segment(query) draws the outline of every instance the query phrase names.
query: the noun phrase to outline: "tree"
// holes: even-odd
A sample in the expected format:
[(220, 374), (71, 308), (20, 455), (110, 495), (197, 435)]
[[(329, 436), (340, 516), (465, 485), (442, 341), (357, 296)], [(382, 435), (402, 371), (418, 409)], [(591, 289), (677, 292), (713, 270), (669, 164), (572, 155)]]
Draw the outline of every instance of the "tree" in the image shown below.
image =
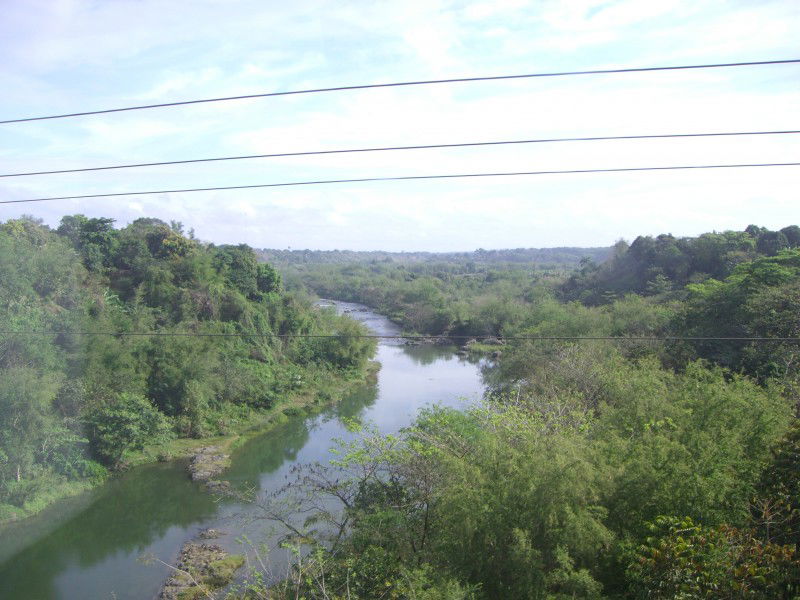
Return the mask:
[(117, 232), (113, 227), (114, 220), (110, 218), (88, 218), (81, 214), (63, 217), (57, 233), (69, 239), (73, 245), (82, 255), (84, 264), (90, 271), (98, 272), (111, 265), (111, 260), (117, 237)]
[(0, 380), (0, 452), (5, 457), (0, 464), (0, 483), (12, 479), (18, 482), (23, 479), (33, 477), (40, 445), (54, 426), (56, 421), (52, 408), (52, 402), (58, 387), (57, 377), (52, 374), (43, 375), (31, 368), (12, 368), (3, 370), (3, 376)]
[(262, 293), (266, 294), (280, 291), (281, 287), (281, 279), (280, 275), (271, 265), (264, 263), (259, 263), (257, 271), (257, 289)]
[(762, 535), (767, 541), (780, 544), (791, 544), (800, 551), (800, 474), (800, 421), (796, 420), (783, 438), (773, 450), (771, 460), (762, 474), (759, 490), (759, 497), (753, 506), (753, 515)]
[[(687, 335), (703, 337), (756, 337), (763, 336), (792, 337), (797, 325), (794, 313), (798, 300), (795, 282), (800, 278), (800, 250), (785, 250), (775, 257), (763, 257), (737, 266), (731, 275), (723, 281), (711, 280), (687, 286), (689, 297), (682, 311), (682, 318), (675, 324)], [(775, 370), (767, 364), (784, 350), (778, 344), (754, 346), (739, 344), (699, 341), (693, 344), (700, 356), (737, 370), (744, 367), (751, 374), (762, 376)]]
[(365, 337), (369, 330), (361, 324), (348, 319), (337, 319), (336, 336), (328, 338), (319, 338), (314, 345), (314, 357), (321, 362), (326, 362), (338, 368), (349, 369), (361, 369), (374, 353), (376, 346), (376, 340)]
[(745, 233), (756, 239), (762, 232), (766, 231), (766, 228), (761, 227), (753, 224), (749, 224), (745, 229)]
[(260, 299), (258, 282), (259, 268), (254, 251), (244, 243), (237, 246), (227, 245), (220, 246), (215, 249), (213, 263), (217, 271), (225, 277), (227, 281), (247, 298), (253, 300)]
[(757, 241), (756, 248), (759, 253), (769, 256), (773, 256), (777, 255), (779, 251), (790, 247), (786, 235), (779, 231), (764, 231), (758, 236)]
[(794, 248), (800, 246), (800, 228), (796, 225), (792, 225), (784, 228), (779, 231), (786, 237), (789, 247)]
[(166, 440), (170, 434), (170, 426), (167, 420), (144, 396), (128, 393), (122, 393), (112, 400), (99, 405), (87, 415), (86, 420), (91, 448), (96, 456), (112, 466), (118, 465), (127, 450), (141, 450), (146, 443), (155, 443)]

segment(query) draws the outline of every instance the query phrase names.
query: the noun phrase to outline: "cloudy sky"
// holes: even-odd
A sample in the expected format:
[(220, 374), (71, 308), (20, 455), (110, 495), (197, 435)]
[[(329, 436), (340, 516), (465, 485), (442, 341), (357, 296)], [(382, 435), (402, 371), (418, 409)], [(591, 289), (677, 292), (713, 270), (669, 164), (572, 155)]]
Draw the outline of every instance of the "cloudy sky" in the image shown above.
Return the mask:
[[(206, 97), (410, 80), (575, 70), (800, 58), (800, 4), (794, 0), (562, 0), (413, 1), (141, 0), (0, 0), (0, 120)], [(0, 125), (0, 173), (275, 152), (581, 136), (800, 129), (800, 65), (771, 66), (393, 88), (282, 97)], [(419, 250), (606, 245), (641, 234), (693, 235), (709, 230), (742, 229), (750, 222), (774, 228), (800, 222), (800, 166), (756, 169), (658, 172), (367, 183), (0, 205), (0, 221), (30, 213), (55, 226), (65, 213), (115, 217), (120, 226), (143, 215), (181, 221), (202, 239), (220, 243), (245, 242), (257, 247)], [(362, 177), (732, 163), (800, 162), (800, 135), (754, 137), (545, 144), (268, 159), (32, 177), (0, 178), (0, 199)]]

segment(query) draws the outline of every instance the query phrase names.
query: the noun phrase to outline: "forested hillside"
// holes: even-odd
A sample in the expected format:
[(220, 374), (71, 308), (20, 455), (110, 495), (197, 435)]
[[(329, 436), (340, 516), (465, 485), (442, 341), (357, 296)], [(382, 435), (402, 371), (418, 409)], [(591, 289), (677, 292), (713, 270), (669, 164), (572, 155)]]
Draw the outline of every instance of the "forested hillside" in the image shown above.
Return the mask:
[(157, 219), (139, 219), (121, 229), (114, 229), (112, 220), (75, 215), (64, 217), (55, 231), (32, 219), (10, 220), (0, 225), (0, 455), (0, 520), (34, 511), (65, 492), (90, 485), (126, 463), (130, 453), (177, 438), (198, 438), (232, 432), (294, 394), (312, 394), (338, 378), (358, 375), (375, 348), (373, 342), (359, 338), (326, 339), (293, 338), (291, 334), (323, 333), (350, 334), (364, 331), (355, 321), (313, 308), (309, 299), (283, 291), (280, 275), (270, 266), (259, 262), (249, 246), (216, 246), (199, 242), (176, 222), (169, 225)]
[(629, 245), (622, 240), (614, 246), (612, 258), (603, 264), (585, 260), (580, 270), (569, 278), (559, 290), (564, 299), (581, 301), (587, 304), (602, 304), (628, 293), (652, 296), (674, 290), (679, 290), (689, 283), (703, 281), (710, 278), (721, 279), (730, 275), (738, 264), (750, 261), (759, 256), (776, 256), (781, 250), (800, 247), (800, 227), (792, 225), (775, 232), (752, 224), (743, 231), (731, 231), (707, 233), (695, 238), (676, 238), (668, 233), (655, 237), (639, 236)]
[[(313, 265), (285, 269), (287, 279), (326, 295), (363, 301), (389, 313), (410, 329), (428, 333), (494, 335), (494, 359), (483, 364), (488, 393), (483, 402), (465, 412), (432, 407), (398, 436), (382, 437), (363, 424), (361, 441), (343, 445), (332, 465), (310, 465), (285, 492), (303, 515), (316, 514), (288, 538), (298, 548), (311, 548), (309, 558), (296, 563), (290, 577), (268, 591), (258, 584), (240, 597), (375, 598), (519, 599), (682, 598), (797, 598), (800, 593), (800, 452), (800, 249), (790, 227), (774, 232), (754, 228), (679, 240), (665, 235), (617, 245), (614, 258), (600, 267), (587, 263), (569, 278), (549, 277), (529, 266), (391, 265), (372, 262), (347, 266)], [(282, 523), (290, 518), (278, 509), (287, 498), (277, 498), (264, 509)], [(339, 504), (343, 513), (312, 511), (322, 497)], [(553, 337), (592, 338), (557, 341)]]

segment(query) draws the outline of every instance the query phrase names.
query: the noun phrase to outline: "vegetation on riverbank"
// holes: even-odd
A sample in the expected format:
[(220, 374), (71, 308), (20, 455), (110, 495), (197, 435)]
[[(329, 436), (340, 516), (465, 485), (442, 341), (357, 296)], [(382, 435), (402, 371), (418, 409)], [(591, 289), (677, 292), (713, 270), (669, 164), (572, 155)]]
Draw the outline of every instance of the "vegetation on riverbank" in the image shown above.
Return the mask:
[[(742, 232), (707, 233), (695, 238), (675, 238), (670, 235), (637, 238), (631, 245), (619, 241), (610, 260), (600, 265), (587, 258), (573, 274), (562, 278), (532, 265), (509, 263), (480, 264), (457, 259), (446, 262), (373, 261), (341, 264), (287, 263), (280, 265), (287, 285), (313, 291), (325, 297), (362, 303), (394, 319), (410, 332), (440, 336), (516, 336), (724, 337), (792, 337), (800, 334), (798, 288), (800, 263), (800, 229), (793, 225), (776, 232), (752, 225)], [(624, 350), (632, 355), (657, 349), (665, 365), (677, 367), (689, 360), (701, 358), (758, 377), (777, 376), (795, 370), (800, 359), (796, 344), (706, 341), (663, 345), (627, 342)]]
[(147, 445), (141, 450), (129, 452), (126, 456), (126, 465), (131, 467), (142, 464), (190, 457), (200, 448), (207, 445), (214, 445), (225, 453), (230, 453), (252, 438), (260, 436), (298, 415), (313, 415), (345, 396), (358, 386), (374, 381), (380, 364), (371, 360), (362, 370), (336, 374), (326, 370), (315, 374), (303, 389), (288, 395), (269, 408), (251, 409), (245, 411), (240, 419), (231, 421), (227, 434), (200, 438), (174, 438), (158, 443)]
[(611, 248), (562, 248), (532, 249), (480, 250), (462, 253), (310, 251), (258, 250), (259, 256), (271, 261), (280, 270), (289, 289), (310, 290), (322, 297), (365, 304), (402, 325), (407, 331), (435, 335), (496, 335), (508, 324), (518, 321), (526, 304), (530, 303), (543, 284), (559, 281), (571, 273), (584, 262), (602, 262), (610, 256)]
[[(337, 267), (308, 265), (286, 274), (335, 299), (337, 289), (351, 291), (341, 298), (399, 311), (394, 317), (424, 333), (538, 337), (620, 337), (624, 340), (507, 340), (500, 354), (484, 368), (489, 393), (482, 404), (463, 412), (433, 407), (419, 416), (413, 426), (395, 436), (381, 436), (364, 426), (361, 441), (343, 445), (331, 465), (308, 465), (282, 494), (264, 501), (265, 514), (288, 527), (286, 542), (298, 549), (298, 558), (288, 579), (269, 585), (253, 584), (242, 597), (515, 599), (686, 598), (797, 598), (800, 594), (798, 410), (800, 403), (800, 249), (791, 227), (776, 233), (753, 228), (680, 240), (667, 236), (617, 245), (615, 257), (605, 265), (586, 263), (571, 277), (549, 280), (512, 265), (469, 274), (464, 266), (366, 264)], [(341, 510), (312, 510), (335, 502)], [(640, 338), (671, 337), (654, 343)]]
[[(421, 414), (414, 426), (397, 436), (383, 437), (367, 430), (361, 441), (344, 447), (333, 466), (314, 465), (299, 474), (287, 497), (265, 507), (276, 519), (292, 523), (294, 531), (286, 540), (301, 547), (311, 545), (313, 560), (297, 561), (290, 579), (250, 597), (363, 598), (677, 598), (794, 598), (798, 592), (797, 502), (788, 492), (797, 487), (797, 457), (779, 449), (790, 443), (791, 403), (776, 390), (765, 389), (744, 378), (728, 379), (724, 371), (694, 363), (679, 375), (646, 361), (631, 363), (617, 354), (607, 359), (590, 350), (583, 360), (595, 366), (587, 372), (573, 372), (571, 384), (547, 395), (526, 390), (514, 398), (496, 399), (465, 413), (437, 408)], [(310, 505), (338, 501), (343, 512), (316, 512), (308, 521), (280, 512), (288, 501), (304, 518)]]
[[(83, 490), (106, 478), (111, 471), (154, 458), (147, 447), (167, 456), (204, 438), (228, 436), (274, 416), (292, 403), (304, 405), (331, 393), (338, 383), (362, 379), (375, 342), (351, 336), (365, 331), (359, 324), (330, 310), (316, 310), (308, 297), (284, 291), (279, 275), (269, 265), (259, 264), (249, 246), (215, 246), (199, 242), (175, 223), (168, 225), (156, 219), (140, 219), (120, 230), (108, 219), (92, 219), (77, 215), (64, 218), (55, 231), (32, 219), (16, 219), (0, 225), (0, 321), (4, 322), (0, 353), (0, 522), (35, 512), (57, 496)], [(333, 334), (335, 338), (300, 337), (306, 334)]]
[[(296, 561), (282, 582), (259, 570), (233, 594), (238, 598), (522, 598), (796, 598), (800, 592), (797, 416), (800, 398), (800, 253), (791, 227), (775, 233), (756, 228), (677, 241), (669, 235), (617, 245), (613, 259), (599, 266), (586, 261), (570, 276), (523, 264), (410, 262), (304, 266), (283, 275), (295, 291), (285, 292), (279, 276), (245, 247), (212, 247), (182, 234), (180, 226), (145, 220), (116, 231), (106, 220), (71, 217), (56, 232), (24, 218), (0, 226), (0, 270), (9, 284), (0, 291), (0, 311), (13, 331), (58, 331), (58, 335), (4, 335), (0, 342), (0, 495), (6, 511), (26, 510), (63, 485), (90, 485), (117, 467), (180, 455), (212, 443), (223, 454), (246, 438), (254, 424), (270, 425), (333, 400), (339, 387), (364, 379), (375, 342), (357, 337), (362, 327), (329, 311), (315, 309), (299, 285), (308, 285), (324, 295), (365, 302), (400, 320), (407, 329), (434, 335), (490, 335), (506, 342), (484, 369), (487, 398), (464, 412), (431, 407), (403, 432), (383, 437), (361, 423), (361, 439), (341, 446), (333, 463), (297, 469), (297, 479), (263, 505), (264, 515), (288, 527), (284, 542), (296, 551)], [(297, 333), (334, 333), (334, 338), (296, 337)]]

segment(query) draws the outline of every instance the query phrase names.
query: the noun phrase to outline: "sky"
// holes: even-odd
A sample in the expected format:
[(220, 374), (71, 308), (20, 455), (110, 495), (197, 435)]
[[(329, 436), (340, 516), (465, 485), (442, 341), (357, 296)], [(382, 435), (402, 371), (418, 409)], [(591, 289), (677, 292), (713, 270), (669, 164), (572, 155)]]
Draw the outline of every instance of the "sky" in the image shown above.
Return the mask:
[[(560, 71), (773, 60), (800, 58), (800, 2), (786, 1), (656, 0), (319, 1), (231, 0), (0, 0), (0, 120), (203, 98), (372, 83)], [(800, 64), (721, 69), (535, 79), (389, 88), (277, 97), (0, 125), (0, 174), (236, 155), (370, 147), (570, 137), (800, 129)], [(616, 240), (665, 233), (686, 237), (713, 230), (742, 229), (751, 223), (775, 229), (800, 222), (800, 167), (763, 168), (383, 182), (123, 197), (0, 205), (0, 221), (29, 214), (54, 227), (66, 214), (112, 217), (120, 227), (142, 216), (180, 221), (200, 239), (216, 243), (245, 243), (260, 248), (453, 251), (496, 248), (612, 245)], [(280, 158), (0, 179), (0, 200), (87, 194), (367, 177), (738, 163), (800, 162), (800, 135), (538, 144)]]

